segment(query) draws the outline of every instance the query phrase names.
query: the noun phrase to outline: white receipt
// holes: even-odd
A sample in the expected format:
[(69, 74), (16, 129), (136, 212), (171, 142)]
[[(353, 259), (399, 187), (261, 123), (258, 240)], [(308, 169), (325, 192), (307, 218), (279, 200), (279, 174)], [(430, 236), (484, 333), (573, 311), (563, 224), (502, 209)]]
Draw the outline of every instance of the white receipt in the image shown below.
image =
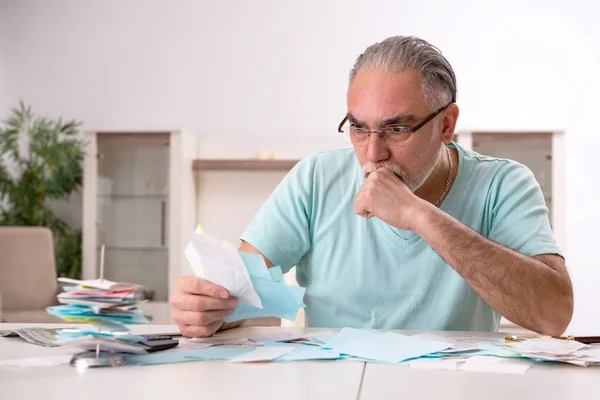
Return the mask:
[(200, 232), (195, 232), (185, 250), (185, 254), (196, 276), (200, 277), (223, 287), (227, 289), (231, 295), (237, 297), (239, 304), (247, 304), (259, 308), (263, 308), (261, 300), (254, 287), (245, 264), (236, 248), (229, 242), (208, 236)]
[(459, 368), (461, 371), (511, 374), (524, 374), (534, 362), (531, 360), (524, 359), (504, 358), (484, 356), (472, 356)]
[(451, 337), (443, 337), (426, 332), (426, 333), (417, 334), (412, 336), (428, 340), (450, 344), (452, 348), (444, 350), (438, 352), (441, 353), (449, 353), (466, 352), (473, 351), (478, 349), (478, 345), (471, 341), (465, 342), (461, 342)]
[(552, 338), (536, 338), (510, 345), (509, 349), (519, 353), (554, 355), (559, 356), (572, 354), (589, 346), (579, 342)]

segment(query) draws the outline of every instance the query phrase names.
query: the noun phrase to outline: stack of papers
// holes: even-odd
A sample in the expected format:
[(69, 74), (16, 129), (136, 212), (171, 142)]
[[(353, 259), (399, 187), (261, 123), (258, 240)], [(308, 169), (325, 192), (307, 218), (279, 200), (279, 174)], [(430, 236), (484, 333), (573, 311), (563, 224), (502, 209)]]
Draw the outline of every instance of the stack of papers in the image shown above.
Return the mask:
[(563, 362), (587, 367), (600, 365), (600, 348), (588, 345), (572, 340), (565, 340), (553, 338), (537, 338), (511, 344), (507, 349), (521, 355), (521, 356), (540, 361)]
[(57, 338), (59, 329), (35, 327), (30, 328), (21, 328), (13, 330), (0, 330), (0, 337), (14, 337), (16, 336), (20, 337), (29, 343), (46, 347), (51, 347), (60, 346), (57, 344), (58, 336)]
[(46, 308), (48, 312), (66, 321), (73, 322), (91, 323), (109, 331), (126, 331), (125, 324), (147, 323), (148, 320), (137, 306), (139, 299), (138, 291), (140, 287), (134, 284), (112, 282), (104, 279), (82, 281), (66, 278), (58, 278), (59, 282), (74, 285), (64, 287), (64, 292), (57, 296), (58, 300), (63, 305)]
[(282, 271), (280, 267), (267, 268), (262, 256), (258, 254), (253, 254), (237, 251), (233, 245), (225, 241), (210, 237), (197, 229), (184, 252), (196, 276), (200, 277), (219, 285), (228, 290), (230, 294), (238, 299), (238, 305), (234, 313), (225, 319), (226, 323), (246, 319), (266, 317), (276, 317), (289, 320), (295, 320), (298, 310), (304, 307), (303, 298), (306, 289), (285, 284)]

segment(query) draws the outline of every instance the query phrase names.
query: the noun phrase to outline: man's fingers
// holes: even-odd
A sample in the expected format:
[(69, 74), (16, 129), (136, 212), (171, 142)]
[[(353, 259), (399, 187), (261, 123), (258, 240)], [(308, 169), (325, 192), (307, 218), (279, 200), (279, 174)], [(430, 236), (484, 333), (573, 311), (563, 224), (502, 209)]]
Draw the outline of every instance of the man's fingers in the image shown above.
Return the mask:
[(174, 296), (171, 302), (172, 306), (182, 311), (209, 311), (216, 310), (235, 309), (238, 304), (237, 298), (233, 297), (226, 299), (222, 299), (200, 295), (184, 294), (182, 295)]
[(217, 321), (206, 326), (181, 325), (178, 325), (179, 330), (183, 336), (188, 337), (206, 337), (211, 336), (222, 326), (222, 321)]
[(217, 298), (226, 299), (229, 297), (229, 292), (224, 288), (220, 286), (208, 281), (201, 278), (196, 277), (192, 276), (188, 276), (181, 278), (180, 287), (183, 292), (195, 294), (204, 295)]
[(226, 317), (230, 315), (234, 312), (234, 309), (229, 309), (225, 310), (209, 311), (202, 312), (186, 311), (182, 311), (178, 310), (173, 312), (173, 319), (177, 325), (206, 326), (218, 321), (222, 321)]
[(372, 195), (369, 191), (361, 190), (355, 198), (354, 203), (354, 210), (355, 214), (365, 218), (370, 218), (373, 216), (370, 210), (370, 203)]

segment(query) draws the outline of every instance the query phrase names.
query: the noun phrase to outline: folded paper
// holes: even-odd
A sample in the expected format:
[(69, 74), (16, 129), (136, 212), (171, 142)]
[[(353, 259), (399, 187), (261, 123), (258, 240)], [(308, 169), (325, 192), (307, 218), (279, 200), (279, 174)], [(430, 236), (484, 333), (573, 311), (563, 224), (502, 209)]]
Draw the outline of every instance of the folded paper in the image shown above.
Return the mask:
[(237, 298), (240, 305), (248, 305), (259, 309), (263, 307), (260, 297), (254, 288), (244, 261), (235, 247), (226, 241), (211, 237), (198, 230), (192, 236), (185, 250), (185, 255), (193, 270), (195, 275), (221, 286), (228, 290), (231, 295)]

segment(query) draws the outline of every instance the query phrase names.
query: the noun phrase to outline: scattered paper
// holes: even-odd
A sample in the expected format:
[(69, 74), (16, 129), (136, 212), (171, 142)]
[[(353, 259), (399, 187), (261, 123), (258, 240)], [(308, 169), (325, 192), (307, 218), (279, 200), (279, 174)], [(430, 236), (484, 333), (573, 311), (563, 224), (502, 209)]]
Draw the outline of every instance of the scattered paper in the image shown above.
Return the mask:
[(296, 347), (261, 347), (254, 350), (250, 352), (234, 358), (229, 361), (233, 362), (259, 362), (270, 361), (282, 356), (294, 350)]
[(329, 348), (334, 348), (352, 340), (359, 339), (372, 339), (374, 335), (382, 335), (382, 332), (376, 330), (372, 330), (351, 328), (344, 328), (337, 333), (327, 334), (318, 335), (319, 338), (325, 339), (329, 338), (324, 343), (324, 347)]
[(310, 335), (311, 338), (318, 342), (322, 344), (325, 344), (332, 340), (337, 334), (336, 332), (328, 331), (323, 331), (325, 332), (321, 332), (315, 333)]
[(208, 338), (183, 338), (179, 339), (179, 346), (183, 346), (187, 348), (193, 348), (195, 347), (200, 348), (213, 346), (228, 345), (232, 345), (239, 346), (248, 345), (255, 346), (257, 344), (245, 338), (240, 339), (236, 339), (216, 337), (210, 337)]
[(124, 283), (113, 282), (108, 280), (103, 279), (85, 280), (79, 280), (61, 277), (57, 279), (59, 282), (64, 283), (74, 284), (85, 288), (89, 288), (100, 289), (106, 291), (116, 292), (117, 291), (136, 290), (140, 288), (140, 286), (136, 284)]
[(27, 368), (38, 367), (47, 367), (56, 366), (64, 364), (69, 364), (70, 360), (72, 359), (73, 355), (69, 354), (67, 355), (58, 355), (39, 357), (27, 358), (4, 360), (0, 360), (0, 366), (11, 367)]
[(459, 367), (460, 371), (475, 372), (495, 373), (512, 374), (525, 374), (534, 362), (532, 360), (522, 359), (517, 359), (501, 358), (485, 356), (474, 356), (469, 358), (466, 362)]
[(140, 355), (126, 355), (127, 364), (132, 365), (148, 365), (167, 364), (199, 361), (222, 360), (230, 360), (253, 350), (250, 348), (228, 348), (212, 347), (207, 349), (185, 350), (164, 351)]
[(522, 356), (530, 358), (539, 361), (559, 362), (572, 364), (575, 365), (587, 367), (592, 366), (600, 366), (600, 349), (596, 348), (586, 347), (573, 353), (561, 355), (556, 355), (540, 353), (522, 353)]
[(231, 295), (238, 298), (239, 305), (249, 305), (258, 308), (262, 308), (262, 301), (254, 287), (245, 264), (237, 249), (229, 242), (208, 236), (201, 232), (196, 231), (191, 238), (185, 250), (185, 255), (194, 271), (195, 275), (221, 286), (228, 290)]
[(294, 350), (274, 360), (274, 361), (281, 362), (299, 361), (310, 360), (335, 360), (343, 358), (340, 353), (330, 350), (326, 350), (318, 347), (312, 346), (303, 346), (301, 347), (294, 348)]
[[(451, 346), (447, 343), (442, 343), (414, 337), (402, 335), (390, 332), (381, 333), (376, 331), (360, 330), (362, 332), (356, 332), (357, 330), (348, 331), (345, 327), (340, 333), (342, 340), (337, 336), (332, 339), (326, 346), (339, 353), (345, 354), (364, 359), (387, 363), (398, 363), (402, 361), (419, 357), (446, 349)], [(354, 338), (344, 340), (349, 336)]]
[(112, 338), (91, 336), (85, 336), (64, 340), (60, 342), (62, 345), (66, 346), (79, 348), (85, 350), (95, 350), (98, 344), (102, 351), (137, 354), (143, 354), (147, 353), (146, 348), (144, 345)]
[(250, 340), (255, 343), (276, 342), (289, 342), (304, 339), (311, 335), (305, 333), (289, 332), (283, 332), (279, 333), (271, 334), (258, 337), (251, 338)]
[(520, 354), (510, 350), (505, 346), (501, 346), (490, 344), (480, 344), (480, 350), (475, 354), (478, 356), (489, 356), (505, 358), (525, 358)]
[(57, 343), (58, 337), (57, 337), (59, 329), (35, 327), (29, 328), (21, 328), (10, 331), (2, 331), (6, 334), (1, 335), (7, 337), (14, 336), (18, 336), (20, 337), (29, 343), (46, 347), (54, 347), (59, 345)]
[(448, 349), (439, 352), (442, 353), (446, 353), (469, 352), (474, 351), (480, 349), (479, 344), (475, 344), (472, 342), (463, 342), (455, 340), (451, 337), (444, 337), (436, 335), (429, 333), (422, 333), (411, 336), (432, 341), (449, 344), (451, 347)]
[(534, 339), (531, 339), (509, 345), (508, 348), (518, 353), (538, 354), (549, 355), (567, 355), (572, 354), (581, 349), (588, 347), (589, 346), (576, 341), (551, 338), (538, 338)]

